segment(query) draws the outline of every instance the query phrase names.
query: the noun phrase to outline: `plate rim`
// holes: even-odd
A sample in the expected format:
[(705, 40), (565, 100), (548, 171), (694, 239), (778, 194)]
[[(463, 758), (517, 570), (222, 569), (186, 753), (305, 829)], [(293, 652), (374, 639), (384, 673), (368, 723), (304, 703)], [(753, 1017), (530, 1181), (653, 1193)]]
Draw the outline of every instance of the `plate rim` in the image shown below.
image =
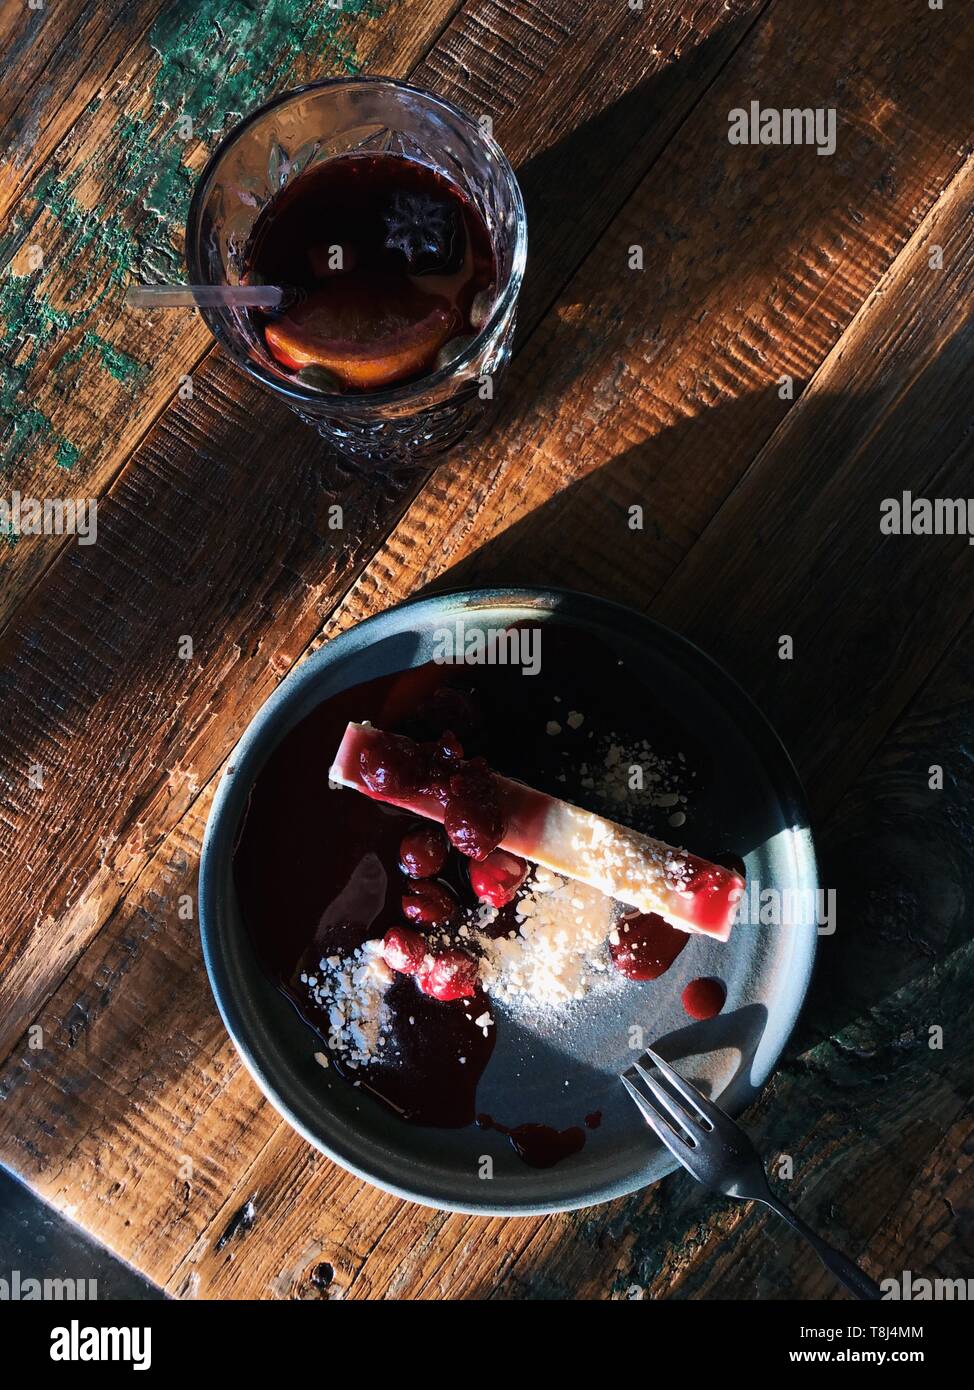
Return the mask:
[[(630, 635), (639, 641), (643, 633), (671, 653), (714, 671), (748, 713), (762, 737), (761, 760), (783, 808), (799, 817), (806, 832), (806, 851), (816, 886), (820, 881), (806, 795), (795, 765), (769, 719), (740, 683), (689, 638), (625, 603), (579, 590), (553, 586), (457, 586), (410, 597), (364, 619), (327, 640), (291, 671), (258, 708), (227, 758), (207, 817), (198, 873), (198, 928), (210, 989), (224, 1025), (240, 1059), (266, 1099), (302, 1138), (353, 1176), (395, 1196), (429, 1208), (469, 1215), (516, 1217), (586, 1209), (649, 1188), (681, 1166), (670, 1155), (655, 1178), (640, 1173), (585, 1196), (518, 1203), (462, 1202), (427, 1193), (364, 1168), (335, 1142), (313, 1131), (280, 1093), (248, 1039), (239, 999), (234, 998), (221, 928), (227, 926), (227, 912), (221, 909), (223, 869), (232, 856), (236, 821), (227, 818), (238, 793), (240, 765), (257, 756), (268, 730), (329, 668), (386, 635), (402, 632), (402, 615), (408, 611), (427, 619), (443, 606), (540, 610), (555, 618), (564, 605), (597, 622), (599, 611), (628, 619), (639, 630)], [(750, 1085), (756, 1091), (771, 1077), (795, 1029), (810, 987), (817, 950), (817, 931), (813, 923), (799, 935), (794, 966), (802, 975), (792, 982), (788, 1021), (772, 1057)], [(286, 730), (259, 753), (262, 766)]]

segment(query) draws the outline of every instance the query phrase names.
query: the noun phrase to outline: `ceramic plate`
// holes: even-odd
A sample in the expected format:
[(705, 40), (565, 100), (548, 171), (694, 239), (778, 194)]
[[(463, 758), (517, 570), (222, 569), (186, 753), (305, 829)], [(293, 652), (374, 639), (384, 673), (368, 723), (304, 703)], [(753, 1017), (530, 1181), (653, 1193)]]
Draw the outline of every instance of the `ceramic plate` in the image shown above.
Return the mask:
[[(204, 954), (214, 995), (237, 1049), (262, 1090), (297, 1131), (346, 1169), (400, 1196), (451, 1210), (514, 1215), (576, 1208), (612, 1199), (659, 1180), (676, 1165), (645, 1127), (617, 1078), (632, 1061), (640, 1034), (732, 1112), (744, 1106), (769, 1075), (793, 1028), (810, 979), (817, 935), (814, 917), (803, 907), (791, 926), (738, 924), (727, 945), (695, 935), (670, 970), (655, 982), (622, 982), (611, 994), (597, 993), (573, 1005), (570, 1026), (518, 1021), (498, 1004), (497, 1046), (478, 1088), (477, 1111), (566, 1129), (595, 1111), (602, 1116), (580, 1152), (545, 1170), (525, 1165), (503, 1134), (472, 1126), (454, 1131), (406, 1125), (372, 1098), (332, 1077), (313, 1060), (320, 1043), (260, 969), (244, 924), (232, 876), (232, 851), (255, 777), (278, 742), (322, 701), (351, 685), (422, 664), (432, 656), (434, 633), (461, 620), (501, 627), (518, 621), (566, 623), (595, 635), (651, 684), (661, 704), (693, 729), (712, 761), (704, 811), (723, 848), (745, 859), (750, 893), (771, 891), (770, 902), (810, 904), (819, 885), (805, 805), (797, 775), (770, 726), (739, 687), (692, 644), (632, 611), (597, 598), (562, 591), (494, 589), (447, 594), (408, 603), (374, 618), (325, 645), (288, 678), (262, 708), (239, 743), (218, 789), (207, 828), (200, 874), (200, 917)], [(727, 1002), (717, 1019), (690, 1024), (680, 1000), (688, 980), (718, 975), (727, 985)]]

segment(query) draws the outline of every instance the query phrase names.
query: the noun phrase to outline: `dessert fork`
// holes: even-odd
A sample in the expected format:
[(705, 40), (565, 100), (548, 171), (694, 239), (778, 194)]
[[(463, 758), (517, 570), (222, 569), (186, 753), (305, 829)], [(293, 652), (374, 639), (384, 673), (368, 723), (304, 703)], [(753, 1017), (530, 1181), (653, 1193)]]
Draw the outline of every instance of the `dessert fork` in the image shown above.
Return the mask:
[[(736, 1199), (760, 1201), (777, 1213), (812, 1246), (826, 1267), (844, 1287), (861, 1300), (882, 1300), (882, 1290), (859, 1266), (824, 1241), (771, 1193), (762, 1161), (749, 1137), (727, 1114), (697, 1090), (650, 1049), (620, 1078), (646, 1121), (664, 1145), (702, 1186)], [(667, 1084), (665, 1088), (644, 1064), (654, 1066)]]

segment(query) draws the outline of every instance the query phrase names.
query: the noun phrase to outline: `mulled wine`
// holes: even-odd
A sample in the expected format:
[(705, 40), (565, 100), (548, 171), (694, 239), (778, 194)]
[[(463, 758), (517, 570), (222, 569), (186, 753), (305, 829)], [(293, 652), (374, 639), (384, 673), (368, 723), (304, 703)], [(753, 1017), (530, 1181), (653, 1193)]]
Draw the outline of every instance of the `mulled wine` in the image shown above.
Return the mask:
[(272, 359), (306, 386), (332, 393), (364, 393), (416, 381), (458, 359), (487, 320), (496, 294), (497, 267), (490, 234), (480, 211), (456, 184), (431, 166), (399, 154), (350, 153), (328, 159), (299, 174), (267, 204), (254, 224), (245, 256), (245, 282), (281, 286), (289, 293), (281, 311), (254, 311), (254, 322)]

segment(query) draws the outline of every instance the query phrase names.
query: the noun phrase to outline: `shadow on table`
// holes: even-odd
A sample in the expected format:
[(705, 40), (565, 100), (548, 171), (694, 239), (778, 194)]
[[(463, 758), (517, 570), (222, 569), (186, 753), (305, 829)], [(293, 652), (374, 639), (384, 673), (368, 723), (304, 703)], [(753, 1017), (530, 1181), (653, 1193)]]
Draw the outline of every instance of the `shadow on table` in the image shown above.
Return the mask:
[(0, 1166), (0, 1270), (8, 1286), (15, 1281), (18, 1293), (8, 1288), (3, 1297), (28, 1299), (42, 1297), (94, 1300), (160, 1300), (166, 1297), (163, 1291), (147, 1281), (45, 1203)]
[[(694, 105), (686, 106), (686, 89), (699, 86), (698, 99), (706, 89), (706, 79), (719, 71), (754, 23), (753, 16), (729, 16), (721, 25), (613, 101), (582, 120), (561, 138), (517, 164), (516, 172), (524, 197), (529, 229), (529, 268), (522, 293), (520, 315), (522, 326), (533, 327), (550, 305), (536, 290), (530, 265), (548, 268), (562, 260), (561, 278), (570, 277), (664, 150), (681, 123), (691, 115)], [(622, 152), (621, 162), (631, 173), (615, 197), (607, 196), (581, 222), (579, 191), (604, 185), (609, 151)], [(645, 148), (634, 147), (633, 131), (646, 133)], [(586, 102), (596, 102), (599, 94), (588, 91)], [(684, 43), (692, 41), (692, 31), (687, 31)], [(566, 228), (576, 229), (566, 238)]]

